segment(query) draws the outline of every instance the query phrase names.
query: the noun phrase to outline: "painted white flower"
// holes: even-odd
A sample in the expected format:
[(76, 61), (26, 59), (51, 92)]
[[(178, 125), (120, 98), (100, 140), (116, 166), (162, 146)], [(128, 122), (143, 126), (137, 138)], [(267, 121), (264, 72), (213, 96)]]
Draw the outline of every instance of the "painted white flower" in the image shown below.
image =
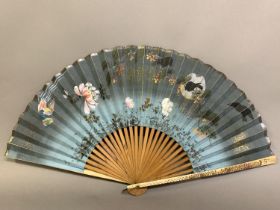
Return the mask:
[(206, 84), (205, 79), (203, 76), (198, 76), (194, 73), (192, 73), (188, 75), (187, 78), (189, 78), (188, 81), (179, 85), (179, 89), (182, 95), (187, 99), (191, 100), (195, 100), (197, 96), (201, 96), (204, 92), (206, 88)]
[(131, 97), (126, 97), (125, 102), (126, 107), (130, 109), (134, 108), (134, 103), (133, 99), (129, 98)]
[(146, 59), (150, 61), (151, 62), (155, 62), (159, 57), (159, 56), (155, 54), (150, 53), (146, 55)]
[(168, 98), (164, 98), (162, 101), (162, 113), (164, 116), (168, 116), (169, 114), (172, 110), (173, 106), (173, 102)]
[(87, 82), (86, 84), (82, 83), (78, 86), (75, 86), (74, 89), (75, 94), (84, 98), (84, 112), (86, 115), (90, 114), (90, 111), (94, 110), (98, 104), (97, 101), (99, 97), (100, 92), (94, 86), (93, 87), (91, 83)]

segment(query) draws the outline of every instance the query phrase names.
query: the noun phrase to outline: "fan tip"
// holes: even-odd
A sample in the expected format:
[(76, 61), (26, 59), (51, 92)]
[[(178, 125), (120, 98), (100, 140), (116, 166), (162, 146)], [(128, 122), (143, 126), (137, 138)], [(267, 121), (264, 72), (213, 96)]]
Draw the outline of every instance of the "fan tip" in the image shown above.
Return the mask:
[(112, 49), (108, 48), (106, 48), (105, 47), (104, 52), (112, 52)]
[(79, 62), (77, 63), (82, 62), (86, 60), (83, 58), (80, 58), (76, 61)]
[[(263, 123), (261, 123), (260, 125), (265, 131), (267, 129), (266, 125)], [(260, 115), (259, 116), (260, 118)]]
[(70, 69), (74, 66), (73, 65), (69, 65), (64, 68), (66, 69)]
[(8, 151), (7, 149), (4, 156), (7, 158), (8, 158)]
[(8, 143), (11, 143), (13, 141), (14, 137), (15, 136), (11, 136), (9, 139)]
[(91, 53), (90, 56), (93, 57), (99, 55), (95, 52), (93, 53)]

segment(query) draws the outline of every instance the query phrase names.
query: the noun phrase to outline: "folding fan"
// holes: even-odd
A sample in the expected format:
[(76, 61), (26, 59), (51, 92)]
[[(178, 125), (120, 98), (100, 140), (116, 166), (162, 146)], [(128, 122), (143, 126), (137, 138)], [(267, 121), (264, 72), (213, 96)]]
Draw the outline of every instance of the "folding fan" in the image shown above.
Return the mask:
[(72, 65), (67, 66), (62, 72), (55, 75), (50, 83), (47, 83), (28, 105), (14, 129), (10, 141), (8, 142), (6, 156), (10, 158), (84, 174), (128, 184), (127, 189), (132, 195), (139, 195), (145, 192), (147, 187), (157, 185), (229, 173), (275, 163), (276, 159), (270, 148), (270, 141), (267, 136), (267, 132), (259, 114), (243, 92), (231, 81), (211, 66), (189, 56), (172, 50), (146, 46), (129, 46), (110, 49), (91, 54), (83, 59), (79, 59)]

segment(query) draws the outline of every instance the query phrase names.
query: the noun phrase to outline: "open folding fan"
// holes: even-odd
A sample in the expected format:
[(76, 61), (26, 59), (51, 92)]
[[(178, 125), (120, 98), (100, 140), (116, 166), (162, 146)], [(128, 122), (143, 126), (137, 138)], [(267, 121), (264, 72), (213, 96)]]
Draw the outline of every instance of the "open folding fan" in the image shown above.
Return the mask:
[(9, 141), (6, 156), (10, 158), (89, 175), (128, 184), (127, 188), (130, 193), (136, 195), (144, 193), (147, 187), (157, 185), (228, 173), (275, 163), (276, 159), (270, 148), (270, 142), (264, 125), (259, 114), (243, 92), (237, 88), (234, 83), (212, 67), (198, 60), (172, 50), (145, 46), (129, 46), (102, 50), (77, 61), (56, 75), (34, 98), (28, 105), (25, 111), (20, 117)]

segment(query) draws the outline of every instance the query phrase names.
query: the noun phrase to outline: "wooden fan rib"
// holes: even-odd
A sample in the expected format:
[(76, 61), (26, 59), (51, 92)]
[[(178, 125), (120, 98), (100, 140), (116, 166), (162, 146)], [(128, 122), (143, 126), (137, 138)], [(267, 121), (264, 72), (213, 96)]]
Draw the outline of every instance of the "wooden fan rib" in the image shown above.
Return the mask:
[[(165, 165), (158, 170), (157, 173), (158, 174), (162, 174), (174, 169), (183, 164), (187, 165), (189, 167), (192, 165), (189, 162), (187, 157), (183, 157), (186, 155), (182, 153), (181, 154), (177, 156)], [(149, 176), (148, 175), (147, 179), (151, 179), (151, 177), (153, 174)]]
[[(126, 162), (123, 162), (118, 159), (114, 153), (107, 145), (108, 144), (106, 144), (102, 141), (101, 143), (102, 147), (101, 147), (104, 151), (103, 153), (114, 163), (115, 163), (116, 166), (118, 166), (118, 168), (122, 168), (127, 175), (128, 177), (129, 175), (129, 169)], [(111, 146), (112, 149), (113, 147), (113, 145), (109, 145)], [(114, 151), (116, 151), (115, 149)]]
[[(180, 147), (178, 148), (179, 145), (177, 144), (173, 144), (173, 145), (165, 154), (162, 158), (159, 164), (154, 167), (150, 172), (150, 176), (152, 176), (158, 172), (164, 165), (165, 164), (172, 158), (176, 155), (181, 151), (182, 151), (182, 148)], [(147, 178), (147, 174), (146, 176), (143, 177)], [(173, 154), (172, 152), (175, 150), (175, 151)], [(172, 143), (174, 143), (173, 141)]]
[(130, 184), (155, 180), (161, 178), (171, 177), (180, 174), (192, 173), (191, 165), (187, 156), (180, 145), (164, 133), (153, 128), (134, 126), (125, 128), (116, 130), (103, 139), (92, 152), (87, 162), (87, 167), (94, 172), (106, 175), (118, 180), (124, 181)]
[(112, 164), (108, 162), (106, 162), (100, 158), (96, 156), (92, 155), (91, 155), (90, 159), (87, 160), (87, 164), (92, 165), (90, 166), (96, 167), (107, 172), (108, 173), (110, 173), (113, 178), (114, 176), (122, 179), (123, 180), (127, 180), (127, 178), (125, 174), (124, 174), (122, 170), (118, 170), (114, 168)]
[(149, 134), (148, 140), (146, 145), (146, 149), (144, 154), (143, 156), (144, 158), (142, 164), (142, 169), (145, 169), (146, 161), (147, 163), (148, 159), (147, 157), (149, 153), (152, 142), (152, 138), (154, 137), (155, 130), (156, 129), (152, 128), (150, 133)]
[(135, 169), (131, 166), (128, 166), (129, 163), (128, 160), (126, 153), (119, 137), (117, 134), (117, 132), (113, 132), (113, 133), (116, 138), (116, 141), (115, 139), (112, 135), (108, 135), (111, 141), (111, 142), (114, 146), (119, 154), (122, 164), (127, 168), (127, 172), (126, 172), (129, 178), (130, 182), (134, 183), (133, 180), (135, 176), (134, 174), (133, 176), (133, 169)]
[[(127, 176), (127, 175), (123, 169), (124, 168), (122, 168), (117, 164), (116, 163), (103, 149), (104, 148), (101, 148), (98, 144), (97, 149), (99, 149), (104, 152), (103, 154), (101, 153), (97, 150), (93, 150), (92, 154), (93, 153), (94, 154), (103, 160), (102, 164), (105, 166), (108, 164), (111, 169), (112, 166), (112, 169), (116, 170), (117, 173), (123, 175), (123, 176)], [(91, 153), (90, 158), (94, 160), (94, 155), (92, 155)]]
[(146, 152), (147, 143), (150, 131), (150, 129), (151, 128), (147, 127), (146, 126), (145, 131), (143, 142), (143, 147), (141, 148), (143, 148), (141, 152), (140, 162), (139, 166), (141, 171), (143, 170), (143, 166), (144, 156)]
[(131, 170), (132, 162), (130, 154), (131, 153), (130, 148), (130, 142), (128, 141), (127, 140), (124, 136), (123, 131), (122, 129), (118, 129), (119, 135), (120, 138), (123, 143), (124, 147), (125, 155), (127, 157), (126, 161), (127, 160), (126, 164), (125, 164), (127, 168), (127, 171), (130, 172)]
[(163, 168), (166, 168), (172, 166), (172, 164), (178, 161), (183, 160), (186, 162), (189, 162), (189, 159), (185, 152), (180, 152), (179, 154), (175, 156), (175, 157), (165, 164)]
[(131, 150), (132, 166), (131, 177), (133, 177), (133, 182), (136, 183), (136, 170), (135, 163), (136, 165), (135, 149), (136, 145), (135, 147), (136, 142), (135, 144), (134, 134), (134, 130), (133, 127), (129, 127), (128, 130), (129, 138), (131, 146)]
[(133, 176), (135, 176), (135, 170), (134, 172), (135, 166), (135, 146), (133, 127), (129, 127), (129, 137), (131, 145), (131, 156), (133, 163), (134, 167), (133, 165)]
[(158, 139), (154, 148), (154, 151), (150, 158), (150, 160), (145, 167), (147, 171), (148, 170), (149, 170), (152, 165), (157, 161), (155, 161), (157, 156), (159, 155), (160, 151), (163, 151), (159, 148), (166, 145), (164, 143), (163, 145), (163, 140), (165, 136), (165, 133), (162, 133), (159, 139)]
[(112, 135), (110, 141), (106, 136), (104, 139), (106, 143), (114, 153), (116, 157), (116, 162), (120, 163), (118, 164), (124, 166), (124, 160), (122, 158), (121, 153), (116, 145), (116, 144), (113, 139), (113, 142), (112, 139)]
[(182, 170), (184, 171), (177, 172), (173, 174), (167, 175), (169, 176), (163, 176), (156, 179), (163, 179), (175, 177), (183, 175), (185, 175), (189, 174), (193, 172), (192, 169), (188, 169), (186, 170)]
[(133, 176), (132, 171), (133, 173), (133, 166), (134, 168), (133, 159), (132, 148), (131, 141), (129, 135), (128, 129), (126, 128), (124, 128), (125, 142), (126, 140), (127, 146), (127, 152), (129, 156), (130, 163), (129, 164), (130, 171), (128, 172), (130, 172), (130, 176)]
[[(110, 141), (106, 136), (104, 139), (106, 143), (110, 149), (114, 154), (116, 158), (115, 159), (116, 162), (121, 166), (123, 167), (121, 168), (126, 168), (125, 166), (125, 162), (122, 157), (114, 146), (115, 145), (112, 145), (116, 143)], [(126, 170), (129, 171), (129, 169)]]
[(116, 150), (119, 156), (121, 157), (122, 153), (119, 146), (114, 138), (112, 134), (108, 134), (109, 139), (112, 144)]
[[(159, 134), (161, 133), (161, 134), (159, 138), (158, 137), (159, 135), (157, 135), (155, 136), (154, 141), (154, 145), (155, 146), (151, 147), (151, 154), (149, 158), (151, 160), (153, 160), (154, 157), (157, 153), (161, 144), (162, 144), (162, 142), (165, 136), (165, 133), (162, 133), (160, 132)], [(151, 163), (151, 161), (148, 162)]]
[[(162, 161), (162, 157), (167, 153), (164, 152), (168, 151), (168, 149), (172, 146), (173, 142), (172, 140), (171, 140), (164, 149), (162, 154), (164, 155), (161, 155), (161, 158), (159, 162), (158, 163), (159, 166)], [(149, 172), (145, 172), (144, 177), (143, 175), (143, 180), (147, 180), (144, 178), (150, 175), (149, 174), (152, 172), (150, 170)], [(156, 169), (158, 167), (157, 165)]]
[(113, 138), (117, 141), (116, 142), (118, 145), (121, 151), (121, 154), (120, 154), (122, 158), (123, 162), (122, 162), (126, 172), (126, 174), (130, 174), (129, 173), (128, 167), (129, 169), (128, 163), (129, 163), (126, 151), (125, 150), (126, 146), (124, 145), (117, 132), (115, 130), (113, 133), (115, 138)]
[[(163, 159), (164, 163), (165, 163), (171, 160), (175, 156), (179, 153), (183, 151), (183, 148), (178, 145), (179, 144), (174, 144), (170, 151), (168, 151), (168, 152), (164, 158)], [(172, 152), (174, 149), (175, 151), (172, 153)], [(170, 154), (171, 153), (173, 154)]]
[[(168, 143), (170, 138), (169, 136), (166, 136), (159, 148), (156, 155), (154, 157), (154, 162), (158, 162), (159, 159), (165, 154), (165, 150), (164, 149)], [(171, 143), (170, 146), (172, 145)]]
[(112, 160), (110, 161), (114, 163), (114, 165), (115, 165), (119, 168), (126, 169), (119, 163), (121, 162), (118, 162), (116, 157), (106, 144), (103, 141), (100, 143), (101, 144), (96, 146), (99, 151), (100, 149), (100, 152), (106, 156), (109, 160)]
[(116, 150), (110, 141), (106, 136), (103, 141), (105, 141), (106, 145), (108, 145), (108, 146), (113, 153), (112, 159), (113, 157), (117, 163), (118, 161), (119, 163), (120, 159), (118, 159), (118, 154)]
[(137, 156), (137, 160), (138, 162), (136, 172), (137, 170), (136, 179), (139, 180), (139, 178), (141, 175), (141, 154), (143, 147), (143, 139), (144, 135), (143, 137), (144, 133), (143, 135), (144, 131), (142, 130), (144, 130), (142, 126), (140, 127), (139, 138), (139, 150)]
[(156, 133), (152, 140), (152, 142), (149, 152), (149, 156), (146, 158), (150, 160), (154, 153), (154, 151), (155, 147), (158, 142), (159, 136), (161, 132), (160, 131), (159, 129), (157, 132), (156, 130)]
[(126, 182), (128, 181), (124, 180), (118, 178), (114, 177), (113, 178), (111, 174), (107, 172), (96, 167), (94, 167), (90, 165), (86, 164), (85, 166), (85, 170), (86, 169), (90, 171), (105, 175), (111, 177), (112, 177), (112, 178), (112, 179), (116, 179), (121, 181), (122, 182)]
[(134, 150), (135, 164), (134, 169), (135, 167), (135, 181), (137, 180), (138, 174), (138, 170), (137, 172), (138, 166), (138, 151), (139, 147), (138, 143), (139, 145), (138, 138), (139, 138), (138, 133), (138, 127), (136, 126), (134, 126), (134, 134), (133, 132), (134, 136), (133, 134), (134, 140), (134, 146), (135, 146)]
[(172, 170), (165, 171), (167, 172), (161, 174), (162, 177), (175, 174), (178, 172), (185, 170), (189, 168), (189, 165), (188, 164), (184, 164), (180, 163), (182, 164), (176, 164), (176, 168), (175, 166)]
[(159, 173), (162, 172), (172, 169), (177, 166), (174, 165), (176, 164), (180, 164), (181, 162), (187, 164), (189, 163), (188, 158), (183, 156), (186, 156), (183, 154), (179, 154), (168, 162), (167, 162), (161, 167), (160, 168), (158, 171)]
[(99, 143), (101, 148), (105, 150), (104, 151), (110, 155), (111, 159), (112, 159), (118, 164), (120, 163), (117, 162), (117, 158), (113, 150), (109, 148), (109, 147), (104, 141), (106, 140), (103, 140)]
[(166, 163), (166, 165), (163, 165), (165, 166), (161, 168), (164, 170), (168, 170), (174, 167), (176, 163), (177, 164), (180, 164), (181, 162), (186, 164), (190, 164), (189, 160), (186, 156), (185, 158), (185, 154), (183, 153), (181, 153), (181, 154), (172, 159), (170, 162)]
[(163, 159), (167, 154), (167, 153), (170, 149), (174, 143), (174, 140), (171, 139), (166, 146), (167, 147), (164, 147), (159, 158), (160, 158), (158, 162), (158, 166), (163, 160)]
[(96, 162), (91, 162), (91, 164), (88, 162), (87, 161), (86, 168), (95, 172), (97, 172), (114, 178), (127, 182), (128, 180), (118, 174), (117, 174), (113, 171), (111, 171), (111, 170)]

